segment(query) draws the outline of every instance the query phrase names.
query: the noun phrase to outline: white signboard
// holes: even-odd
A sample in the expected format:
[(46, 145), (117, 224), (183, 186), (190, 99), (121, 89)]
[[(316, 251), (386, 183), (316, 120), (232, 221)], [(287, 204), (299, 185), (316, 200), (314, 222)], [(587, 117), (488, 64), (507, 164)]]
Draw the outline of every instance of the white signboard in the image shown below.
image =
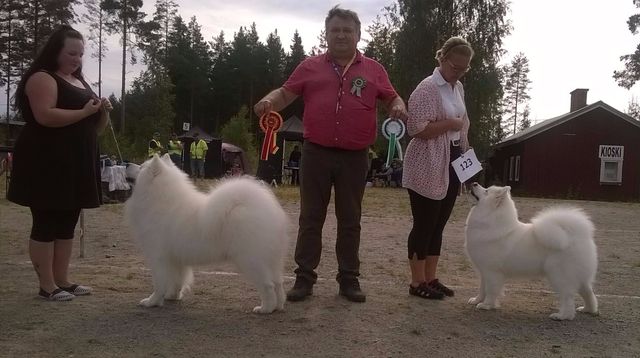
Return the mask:
[(182, 127), (184, 131), (189, 131), (190, 129), (190, 123), (186, 122), (183, 122), (183, 127)]
[(464, 183), (476, 174), (480, 172), (482, 169), (481, 163), (479, 162), (473, 149), (473, 147), (451, 163), (461, 183)]
[(598, 154), (599, 152), (599, 158), (604, 159), (623, 159), (624, 151), (624, 146), (608, 145), (601, 145), (600, 144)]

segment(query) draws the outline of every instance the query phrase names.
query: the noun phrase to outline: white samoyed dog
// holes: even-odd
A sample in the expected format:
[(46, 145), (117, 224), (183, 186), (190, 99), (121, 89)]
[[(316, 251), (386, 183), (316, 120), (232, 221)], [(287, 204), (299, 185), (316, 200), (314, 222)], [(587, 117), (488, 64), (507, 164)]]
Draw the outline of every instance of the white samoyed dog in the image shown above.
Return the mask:
[(574, 299), (576, 293), (580, 294), (586, 304), (577, 311), (598, 314), (598, 304), (592, 288), (597, 270), (597, 255), (594, 240), (594, 226), (586, 214), (579, 208), (553, 208), (542, 211), (532, 218), (530, 223), (523, 223), (519, 221), (516, 207), (510, 195), (510, 187), (493, 187), (485, 188), (474, 182), (470, 192), (477, 202), (468, 215), (465, 232), (467, 253), (481, 279), (479, 292), (477, 296), (470, 299), (468, 304), (475, 304), (477, 308), (487, 310), (499, 307), (498, 298), (501, 294), (505, 279), (510, 277), (543, 276), (547, 278), (555, 292), (559, 294), (559, 312), (549, 315), (553, 320), (570, 320), (574, 318), (576, 309)]
[(285, 299), (282, 274), (288, 243), (287, 232), (288, 218), (277, 200), (268, 187), (253, 179), (246, 177), (223, 180), (208, 193), (199, 192), (190, 181), (186, 174), (175, 166), (167, 155), (160, 158), (156, 155), (141, 165), (132, 195), (126, 203), (125, 214), (127, 222), (151, 269), (154, 292), (140, 302), (140, 306), (162, 306), (164, 299), (180, 300), (193, 281), (192, 266), (225, 261), (232, 261), (241, 273), (256, 286), (262, 303), (252, 310), (257, 313), (268, 313), (283, 309)]

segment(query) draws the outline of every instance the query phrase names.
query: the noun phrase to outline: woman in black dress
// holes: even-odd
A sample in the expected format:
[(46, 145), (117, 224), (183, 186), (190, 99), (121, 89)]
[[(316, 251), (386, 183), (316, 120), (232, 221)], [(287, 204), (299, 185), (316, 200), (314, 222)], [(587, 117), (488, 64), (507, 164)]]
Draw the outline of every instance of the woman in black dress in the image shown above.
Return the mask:
[(39, 280), (40, 296), (46, 299), (58, 301), (72, 300), (75, 296), (91, 294), (91, 287), (74, 284), (69, 280), (68, 272), (75, 226), (82, 208), (95, 208), (101, 204), (100, 176), (98, 160), (97, 136), (107, 125), (112, 107), (106, 98), (99, 99), (84, 80), (82, 73), (82, 58), (84, 51), (84, 41), (82, 35), (71, 27), (64, 25), (54, 31), (20, 81), (15, 96), (15, 105), (22, 115), (26, 123), (15, 145), (12, 179), (9, 186), (8, 199), (15, 203), (30, 207), (33, 219), (29, 244), (30, 257)]

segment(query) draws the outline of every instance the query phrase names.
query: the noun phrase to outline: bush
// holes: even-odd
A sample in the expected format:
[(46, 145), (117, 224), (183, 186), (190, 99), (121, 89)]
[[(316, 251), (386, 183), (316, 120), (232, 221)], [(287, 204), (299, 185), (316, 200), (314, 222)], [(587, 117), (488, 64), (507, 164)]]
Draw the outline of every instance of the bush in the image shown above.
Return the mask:
[(251, 131), (251, 127), (248, 115), (248, 110), (246, 106), (242, 106), (236, 115), (231, 118), (221, 129), (220, 135), (224, 142), (236, 145), (237, 146), (244, 150), (252, 174), (255, 174), (258, 162), (258, 156), (254, 136)]

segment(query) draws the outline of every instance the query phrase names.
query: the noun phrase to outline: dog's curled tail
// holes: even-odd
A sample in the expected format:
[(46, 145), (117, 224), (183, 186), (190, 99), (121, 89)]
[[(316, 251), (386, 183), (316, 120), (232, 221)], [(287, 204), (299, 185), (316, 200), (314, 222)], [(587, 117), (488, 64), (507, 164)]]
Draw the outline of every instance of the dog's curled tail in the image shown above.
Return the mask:
[(593, 241), (595, 228), (592, 222), (588, 216), (582, 209), (570, 207), (557, 207), (544, 210), (531, 219), (533, 226), (533, 231), (537, 241), (549, 249), (564, 250), (576, 240), (584, 240)]

